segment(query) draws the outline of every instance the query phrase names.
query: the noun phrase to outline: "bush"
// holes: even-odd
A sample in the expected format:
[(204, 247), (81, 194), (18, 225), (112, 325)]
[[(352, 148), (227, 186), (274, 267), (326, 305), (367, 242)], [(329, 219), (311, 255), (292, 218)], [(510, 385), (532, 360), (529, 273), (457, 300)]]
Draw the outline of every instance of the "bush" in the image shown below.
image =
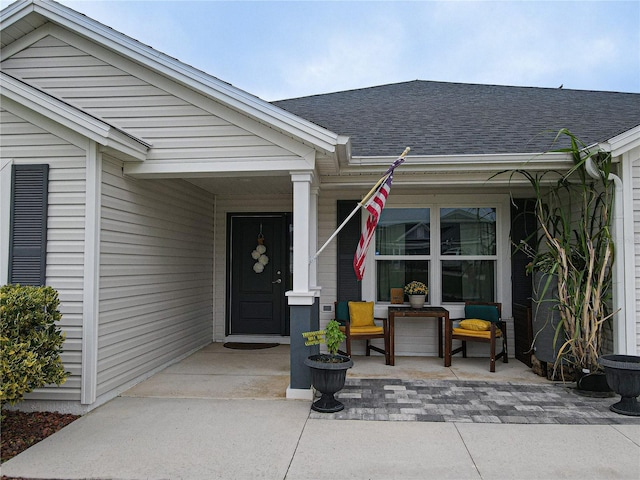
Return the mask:
[(61, 348), (66, 336), (54, 325), (60, 318), (58, 292), (50, 287), (38, 287), (14, 285), (0, 286), (0, 401), (2, 405), (6, 403), (13, 405), (21, 401), (25, 394), (48, 384), (63, 385), (69, 373), (64, 370), (60, 357)]

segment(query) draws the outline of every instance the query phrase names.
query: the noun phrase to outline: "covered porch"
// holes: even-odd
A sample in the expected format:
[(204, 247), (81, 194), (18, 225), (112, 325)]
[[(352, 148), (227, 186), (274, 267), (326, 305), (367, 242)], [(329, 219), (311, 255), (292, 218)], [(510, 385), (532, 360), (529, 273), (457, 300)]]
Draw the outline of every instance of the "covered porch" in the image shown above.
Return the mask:
[[(284, 398), (290, 379), (290, 345), (282, 344), (272, 348), (253, 350), (235, 350), (224, 347), (222, 342), (214, 342), (159, 372), (125, 392), (122, 396), (141, 397), (244, 399), (267, 399)], [(488, 372), (488, 358), (465, 358), (455, 356), (450, 367), (443, 367), (443, 359), (437, 357), (397, 356), (395, 366), (385, 365), (383, 355), (371, 354), (373, 356), (353, 355), (354, 367), (347, 372), (347, 379), (457, 380), (552, 385), (548, 380), (533, 373), (531, 369), (516, 359), (510, 359), (508, 363), (499, 362), (494, 373)]]

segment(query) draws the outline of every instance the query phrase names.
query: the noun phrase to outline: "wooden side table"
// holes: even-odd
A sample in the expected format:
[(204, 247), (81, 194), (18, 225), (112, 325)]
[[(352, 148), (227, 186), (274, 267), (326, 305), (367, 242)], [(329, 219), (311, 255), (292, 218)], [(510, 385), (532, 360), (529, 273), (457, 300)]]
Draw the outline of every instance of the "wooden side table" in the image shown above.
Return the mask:
[[(433, 318), (438, 321), (438, 356), (443, 359), (443, 321), (446, 326), (449, 322), (449, 312), (442, 307), (436, 306), (427, 306), (419, 308), (412, 308), (408, 306), (390, 306), (388, 309), (389, 331), (390, 339), (389, 343), (390, 353), (390, 365), (395, 365), (395, 342), (394, 338), (395, 322), (395, 317), (416, 317)], [(447, 361), (447, 351), (444, 352), (445, 365)], [(450, 361), (450, 351), (449, 353), (449, 363)]]

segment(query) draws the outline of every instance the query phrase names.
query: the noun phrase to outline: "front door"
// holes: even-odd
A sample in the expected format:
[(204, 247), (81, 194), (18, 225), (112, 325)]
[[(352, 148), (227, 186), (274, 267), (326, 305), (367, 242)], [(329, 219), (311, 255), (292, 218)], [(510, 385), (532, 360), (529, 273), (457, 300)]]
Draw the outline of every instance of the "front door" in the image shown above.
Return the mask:
[(289, 278), (289, 214), (228, 214), (228, 284), (227, 335), (289, 335), (288, 309), (286, 303), (285, 292), (288, 288)]

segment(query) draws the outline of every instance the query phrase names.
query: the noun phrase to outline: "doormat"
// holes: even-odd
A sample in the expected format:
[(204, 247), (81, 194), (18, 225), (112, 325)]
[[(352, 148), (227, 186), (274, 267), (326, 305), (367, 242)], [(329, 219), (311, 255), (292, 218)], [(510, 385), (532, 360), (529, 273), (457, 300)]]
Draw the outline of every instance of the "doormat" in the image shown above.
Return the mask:
[(278, 343), (256, 343), (234, 342), (226, 342), (223, 346), (227, 348), (233, 349), (244, 350), (252, 350), (272, 348), (281, 345)]

